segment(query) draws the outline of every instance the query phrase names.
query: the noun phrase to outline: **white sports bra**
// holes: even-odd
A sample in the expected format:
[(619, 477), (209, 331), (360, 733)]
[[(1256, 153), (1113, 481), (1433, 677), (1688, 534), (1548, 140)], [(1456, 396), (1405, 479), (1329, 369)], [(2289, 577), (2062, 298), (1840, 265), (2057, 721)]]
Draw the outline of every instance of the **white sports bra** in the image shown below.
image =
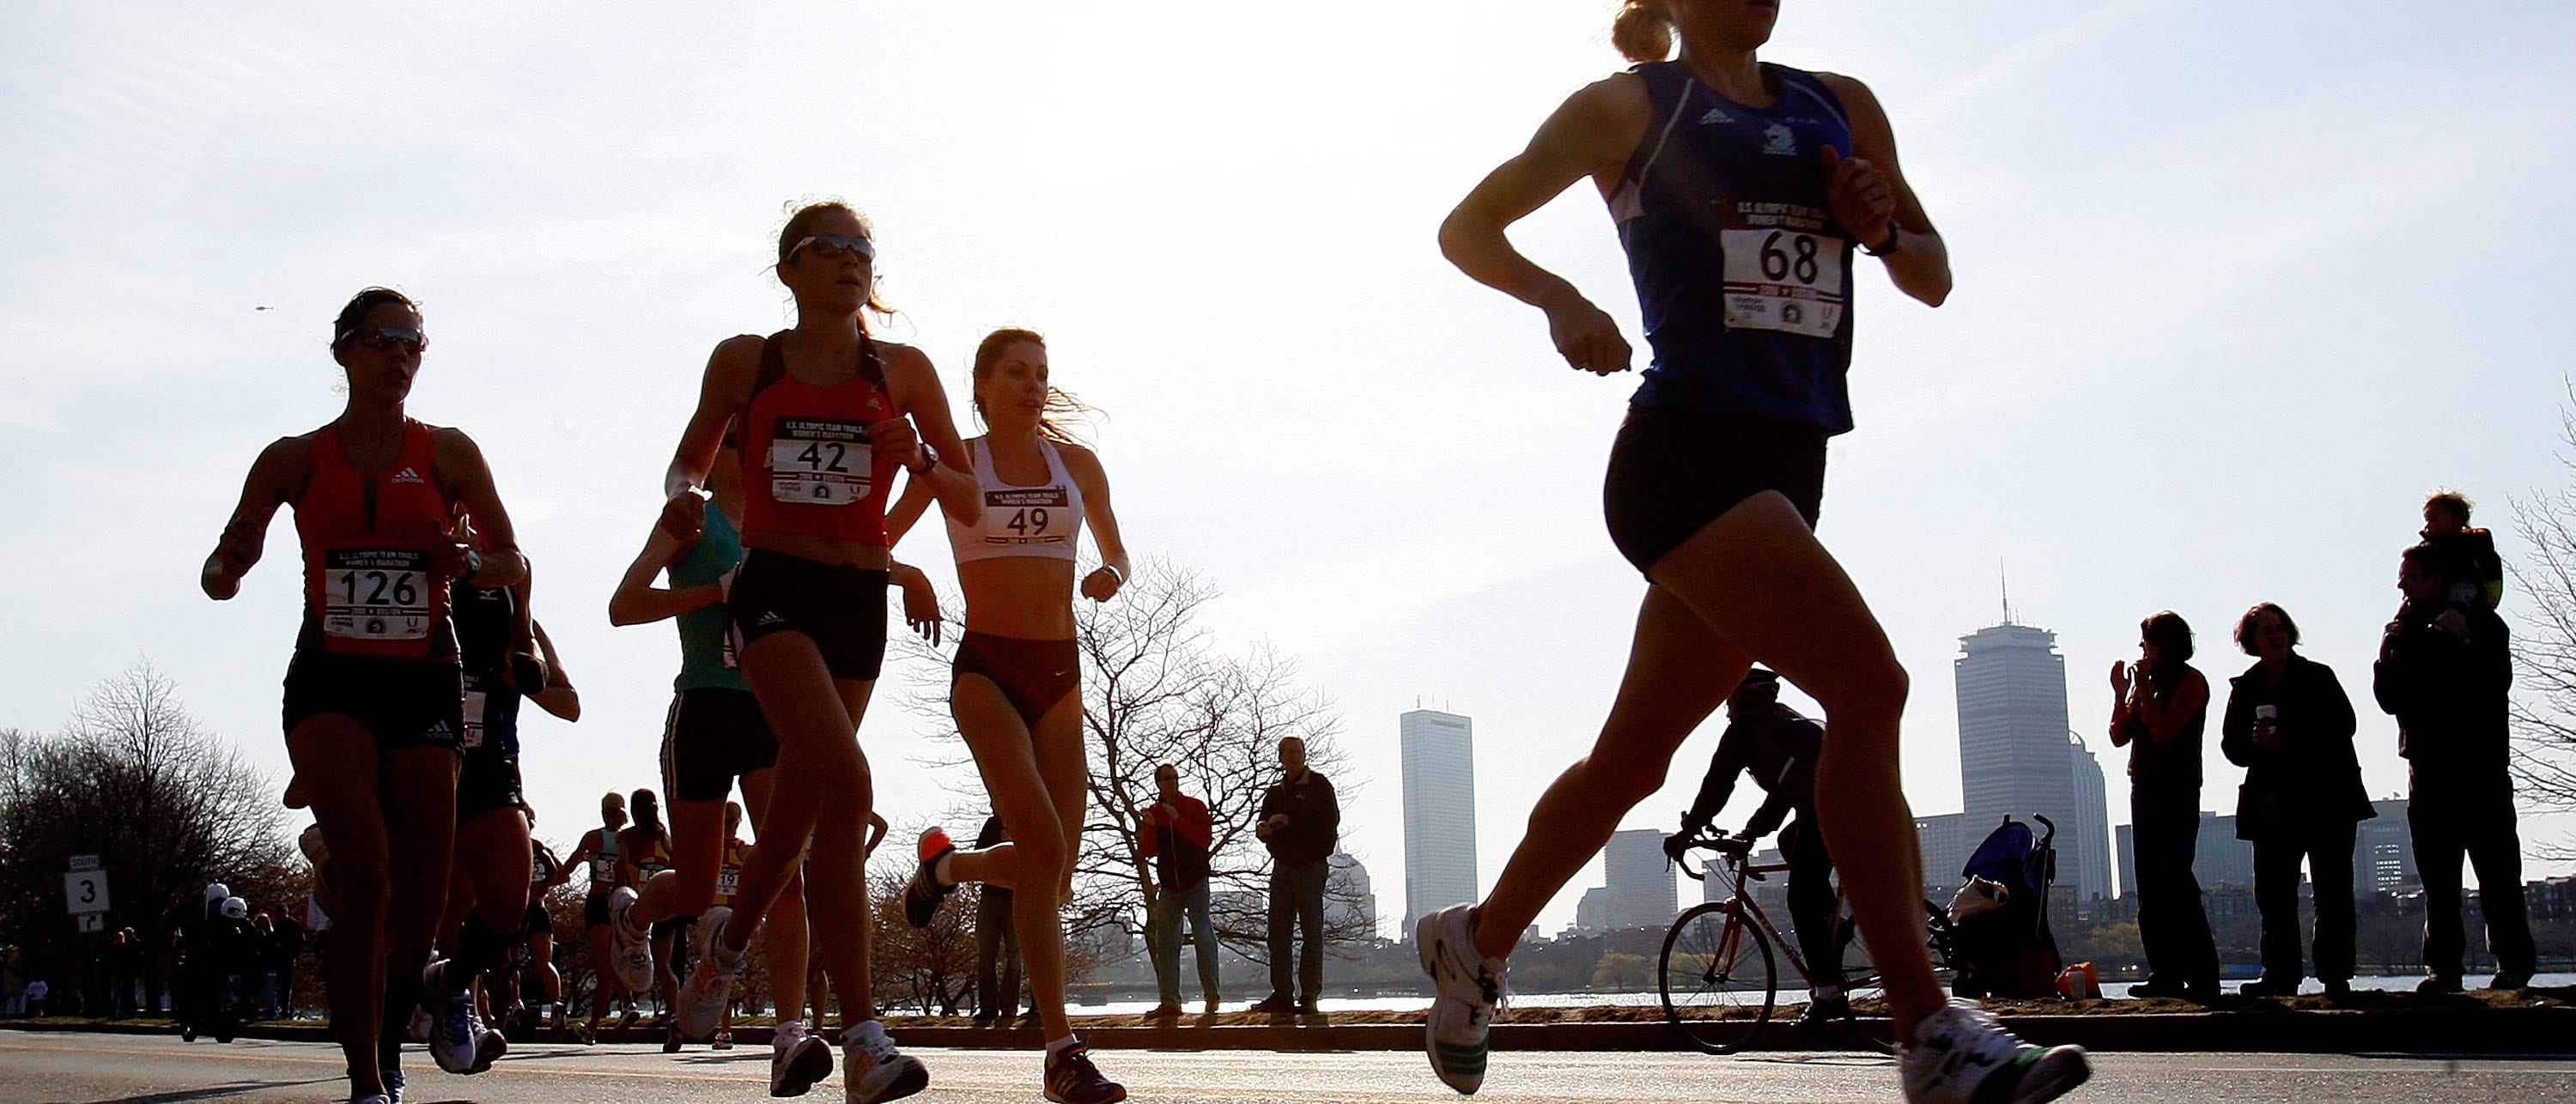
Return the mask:
[(946, 522), (956, 561), (962, 563), (1012, 556), (1075, 560), (1078, 533), (1084, 522), (1083, 500), (1054, 443), (1041, 440), (1040, 445), (1048, 465), (1047, 482), (1035, 485), (1004, 484), (997, 475), (986, 436), (968, 441), (984, 504), (980, 521), (974, 526), (961, 525), (952, 518)]

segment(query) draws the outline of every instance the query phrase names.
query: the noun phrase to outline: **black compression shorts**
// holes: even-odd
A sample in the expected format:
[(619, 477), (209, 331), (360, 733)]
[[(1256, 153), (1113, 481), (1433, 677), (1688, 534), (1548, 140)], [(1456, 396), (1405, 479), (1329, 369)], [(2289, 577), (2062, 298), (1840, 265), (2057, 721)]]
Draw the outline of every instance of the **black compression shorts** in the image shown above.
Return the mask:
[(888, 572), (819, 562), (765, 549), (749, 549), (725, 598), (738, 645), (744, 647), (774, 633), (798, 632), (813, 641), (834, 679), (873, 680), (879, 676), (886, 645)]
[(340, 714), (354, 718), (373, 735), (380, 751), (422, 746), (460, 748), (463, 734), (462, 677), (457, 662), (404, 660), (335, 654), (318, 648), (299, 648), (292, 658), (283, 685), (282, 727), (290, 735), (301, 722), (321, 714)]
[(1614, 443), (1604, 483), (1605, 514), (1612, 539), (1623, 555), (1649, 578), (1654, 564), (1733, 507), (1767, 490), (1782, 493), (1813, 529), (1819, 517), (1825, 470), (1827, 433), (1822, 427), (1736, 414), (1631, 406)]
[(503, 750), (497, 745), (488, 745), (465, 752), (457, 781), (457, 823), (460, 827), (487, 813), (502, 809), (516, 809), (522, 802), (522, 783), (518, 755)]
[(664, 792), (673, 801), (722, 801), (728, 796), (735, 779), (776, 765), (778, 746), (753, 693), (714, 686), (678, 690), (668, 711), (661, 751)]

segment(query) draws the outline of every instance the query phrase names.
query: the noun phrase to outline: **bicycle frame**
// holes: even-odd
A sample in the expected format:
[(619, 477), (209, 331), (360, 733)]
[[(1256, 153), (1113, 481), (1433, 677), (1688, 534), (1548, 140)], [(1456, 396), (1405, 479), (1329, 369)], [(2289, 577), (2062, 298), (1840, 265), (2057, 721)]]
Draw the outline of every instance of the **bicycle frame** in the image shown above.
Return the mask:
[[(1694, 844), (1694, 849), (1709, 849), (1714, 855), (1713, 863), (1721, 863), (1731, 873), (1725, 880), (1731, 887), (1732, 898), (1751, 922), (1759, 926), (1797, 974), (1807, 989), (1815, 989), (1815, 977), (1793, 940), (1784, 938), (1753, 896), (1746, 892), (1747, 881), (1763, 880), (1763, 875), (1789, 872), (1790, 864), (1754, 864), (1732, 852), (1703, 843)], [(1675, 863), (1690, 878), (1704, 881), (1711, 870), (1692, 871), (1686, 856)], [(1837, 890), (1837, 928), (1848, 926), (1848, 920), (1841, 915), (1840, 894)], [(1849, 978), (1839, 984), (1850, 985)]]

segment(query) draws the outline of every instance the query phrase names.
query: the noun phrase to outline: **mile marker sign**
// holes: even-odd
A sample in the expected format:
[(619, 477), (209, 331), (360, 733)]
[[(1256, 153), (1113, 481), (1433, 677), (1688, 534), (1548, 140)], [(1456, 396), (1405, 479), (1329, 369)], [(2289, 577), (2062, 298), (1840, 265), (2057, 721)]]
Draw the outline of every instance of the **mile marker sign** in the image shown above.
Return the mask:
[(68, 871), (64, 877), (68, 912), (74, 915), (107, 912), (110, 907), (107, 873), (101, 869)]

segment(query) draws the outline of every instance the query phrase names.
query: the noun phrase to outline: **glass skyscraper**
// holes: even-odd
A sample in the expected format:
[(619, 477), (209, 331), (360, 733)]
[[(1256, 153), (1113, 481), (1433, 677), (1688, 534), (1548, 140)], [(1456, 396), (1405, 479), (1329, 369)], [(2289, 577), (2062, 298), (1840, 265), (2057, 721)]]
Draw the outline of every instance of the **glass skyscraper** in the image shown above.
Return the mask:
[(1410, 939), (1416, 919), (1446, 906), (1479, 900), (1472, 721), (1466, 716), (1419, 708), (1399, 716), (1404, 841), (1405, 915), (1400, 938)]

